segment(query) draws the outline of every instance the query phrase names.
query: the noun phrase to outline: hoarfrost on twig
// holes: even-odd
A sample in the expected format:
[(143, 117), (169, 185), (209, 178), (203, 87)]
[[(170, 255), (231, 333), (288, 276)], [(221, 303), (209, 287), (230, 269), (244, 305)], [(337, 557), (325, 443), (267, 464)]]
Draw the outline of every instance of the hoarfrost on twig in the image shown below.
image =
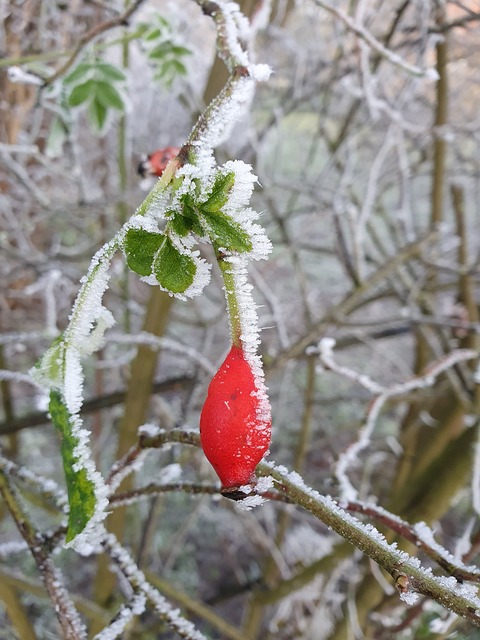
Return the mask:
[(452, 367), (459, 362), (476, 358), (478, 355), (476, 351), (467, 349), (457, 349), (429, 365), (423, 375), (419, 375), (388, 387), (384, 387), (373, 380), (368, 376), (348, 367), (338, 364), (333, 356), (334, 340), (330, 338), (323, 338), (316, 347), (311, 347), (306, 351), (311, 354), (318, 353), (320, 362), (325, 368), (361, 385), (376, 396), (368, 407), (367, 417), (363, 426), (360, 430), (358, 439), (347, 447), (345, 451), (340, 455), (335, 468), (335, 474), (339, 482), (342, 500), (355, 500), (358, 493), (348, 477), (348, 470), (358, 462), (358, 454), (369, 446), (371, 437), (374, 430), (381, 410), (387, 401), (393, 397), (400, 396), (412, 391), (432, 386), (439, 375)]

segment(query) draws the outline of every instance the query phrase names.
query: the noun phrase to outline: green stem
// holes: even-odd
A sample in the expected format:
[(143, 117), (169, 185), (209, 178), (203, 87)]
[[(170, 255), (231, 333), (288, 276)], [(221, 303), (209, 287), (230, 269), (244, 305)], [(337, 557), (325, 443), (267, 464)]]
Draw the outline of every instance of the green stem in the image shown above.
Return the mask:
[(293, 502), (305, 509), (377, 563), (394, 578), (396, 585), (401, 593), (408, 590), (431, 598), (446, 608), (467, 619), (480, 628), (480, 617), (474, 597), (441, 583), (438, 579), (402, 552), (370, 532), (358, 521), (350, 516), (332, 500), (324, 498), (302, 483), (299, 476), (293, 476), (285, 469), (276, 467), (267, 463), (263, 463), (257, 468), (261, 475), (272, 475), (279, 489)]
[(220, 257), (217, 257), (218, 264), (221, 271), (224, 284), (224, 288), (230, 327), (230, 334), (232, 345), (237, 347), (241, 347), (241, 335), (242, 333), (240, 312), (235, 285), (235, 280), (231, 264)]

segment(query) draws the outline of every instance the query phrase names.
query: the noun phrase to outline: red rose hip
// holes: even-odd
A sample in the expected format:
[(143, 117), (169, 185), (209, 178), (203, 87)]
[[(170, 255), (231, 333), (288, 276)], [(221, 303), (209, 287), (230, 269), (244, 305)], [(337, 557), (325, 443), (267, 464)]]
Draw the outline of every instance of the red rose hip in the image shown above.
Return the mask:
[(207, 396), (200, 417), (200, 434), (202, 447), (207, 458), (214, 468), (222, 483), (223, 490), (247, 484), (253, 479), (255, 469), (269, 447), (271, 436), (270, 408), (262, 380), (258, 382), (252, 370), (251, 364), (247, 361), (241, 347), (233, 345), (229, 353), (210, 383)]

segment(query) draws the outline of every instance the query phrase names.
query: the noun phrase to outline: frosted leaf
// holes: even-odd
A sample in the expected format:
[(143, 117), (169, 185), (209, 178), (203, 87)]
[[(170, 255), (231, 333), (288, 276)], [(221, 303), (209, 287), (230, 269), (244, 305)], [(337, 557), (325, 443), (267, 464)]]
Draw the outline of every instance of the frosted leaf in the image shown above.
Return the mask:
[(108, 505), (108, 490), (102, 476), (96, 469), (91, 454), (91, 450), (89, 444), (89, 434), (87, 430), (82, 427), (82, 422), (78, 416), (72, 416), (71, 421), (71, 432), (73, 437), (77, 439), (77, 444), (73, 450), (73, 454), (76, 459), (74, 470), (84, 469), (88, 480), (93, 484), (95, 497), (96, 499), (94, 512), (83, 531), (64, 546), (74, 549), (82, 555), (90, 555), (94, 552), (99, 550), (101, 532), (103, 531), (103, 527), (99, 526), (103, 521), (108, 513), (104, 512)]
[[(87, 275), (81, 279), (82, 284), (69, 318), (70, 322), (63, 335), (53, 343), (42, 359), (38, 367), (32, 369), (32, 376), (51, 391), (51, 399), (53, 403), (53, 391), (57, 397), (56, 409), (60, 421), (58, 425), (67, 444), (63, 454), (71, 468), (71, 475), (66, 474), (69, 487), (73, 487), (78, 480), (80, 472), (84, 472), (85, 483), (93, 504), (86, 505), (81, 514), (82, 504), (71, 505), (72, 512), (78, 509), (81, 516), (89, 519), (82, 531), (65, 545), (87, 555), (98, 548), (98, 527), (105, 517), (105, 510), (108, 504), (106, 486), (101, 474), (96, 470), (91, 454), (89, 442), (89, 434), (82, 426), (82, 421), (78, 414), (83, 402), (82, 394), (84, 379), (81, 362), (82, 356), (89, 355), (101, 346), (105, 330), (113, 325), (113, 316), (102, 304), (102, 299), (109, 282), (109, 271), (110, 262), (118, 247), (119, 235), (102, 247), (93, 257)], [(66, 415), (62, 415), (62, 405)]]
[(197, 296), (201, 294), (210, 281), (210, 275), (211, 265), (201, 258), (199, 251), (192, 251), (187, 247), (185, 242), (181, 241), (175, 234), (171, 234), (170, 239), (175, 247), (181, 255), (187, 256), (192, 259), (195, 265), (196, 269), (192, 282), (185, 291), (178, 293), (174, 293), (167, 288), (160, 285), (156, 277), (152, 274), (148, 276), (141, 277), (141, 281), (153, 286), (157, 286), (171, 296), (183, 301)]
[(237, 160), (227, 162), (219, 168), (218, 173), (210, 179), (209, 188), (213, 187), (214, 177), (234, 173), (234, 182), (229, 192), (227, 201), (222, 208), (222, 212), (231, 217), (235, 222), (240, 224), (247, 233), (252, 243), (252, 249), (247, 253), (250, 258), (256, 260), (265, 259), (272, 250), (272, 246), (262, 227), (253, 223), (261, 216), (248, 206), (255, 186), (258, 181), (257, 176), (253, 173), (251, 165)]
[(81, 355), (83, 356), (90, 355), (99, 350), (104, 345), (105, 339), (104, 335), (106, 330), (112, 327), (115, 323), (114, 317), (109, 310), (102, 308), (96, 321), (96, 323), (88, 336), (83, 342), (81, 350)]
[(83, 387), (84, 381), (83, 372), (80, 359), (80, 352), (74, 347), (66, 348), (65, 358), (64, 381), (64, 388), (63, 392), (65, 403), (70, 413), (74, 415), (78, 413), (83, 403)]
[[(258, 180), (257, 176), (253, 173), (251, 165), (247, 164), (242, 161), (236, 160), (227, 162), (219, 168), (219, 173), (226, 175), (233, 172), (235, 177), (233, 185), (229, 193), (227, 203), (223, 209), (225, 213), (234, 216), (237, 211), (246, 207), (250, 201), (254, 187)], [(254, 217), (258, 217), (257, 213)]]
[(125, 232), (129, 229), (141, 229), (151, 233), (159, 233), (160, 231), (159, 226), (157, 220), (149, 216), (135, 215), (127, 222), (123, 229)]
[[(69, 345), (73, 345), (82, 353), (88, 353), (88, 346), (87, 339), (98, 321), (103, 320), (103, 326), (105, 330), (107, 324), (113, 320), (106, 309), (102, 305), (103, 295), (108, 286), (109, 278), (108, 270), (110, 265), (110, 260), (117, 247), (116, 242), (112, 241), (100, 249), (92, 259), (88, 273), (82, 280), (83, 285), (74, 304), (69, 323), (64, 335), (65, 342)], [(97, 335), (96, 340), (100, 340)]]

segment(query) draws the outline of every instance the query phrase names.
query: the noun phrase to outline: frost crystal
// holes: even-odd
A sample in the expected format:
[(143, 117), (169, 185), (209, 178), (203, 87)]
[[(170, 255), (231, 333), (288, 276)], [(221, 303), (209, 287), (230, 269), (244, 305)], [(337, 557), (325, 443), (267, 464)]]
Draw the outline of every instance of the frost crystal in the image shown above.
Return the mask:
[(94, 636), (94, 640), (114, 640), (120, 636), (124, 632), (126, 627), (134, 615), (140, 615), (144, 612), (146, 599), (142, 593), (134, 596), (128, 606), (122, 606), (115, 619), (110, 625)]
[(265, 503), (267, 501), (262, 496), (256, 495), (248, 496), (242, 500), (239, 500), (234, 503), (236, 507), (241, 510), (248, 511), (252, 509)]
[(241, 332), (241, 340), (245, 358), (249, 364), (254, 377), (258, 401), (256, 420), (258, 428), (270, 428), (271, 418), (271, 410), (266, 387), (264, 381), (264, 373), (261, 358), (257, 353), (257, 349), (260, 342), (258, 326), (258, 316), (252, 294), (252, 285), (247, 282), (247, 256), (241, 256), (231, 256), (225, 259), (231, 264), (231, 270), (234, 280), (237, 297), (239, 317)]
[(148, 582), (144, 574), (138, 567), (125, 548), (120, 545), (113, 534), (106, 534), (103, 543), (109, 550), (111, 557), (117, 564), (125, 577), (133, 588), (145, 596), (153, 605), (159, 616), (164, 620), (182, 637), (192, 640), (206, 640), (205, 636), (195, 628), (193, 624), (182, 616), (179, 609), (174, 609), (170, 603)]
[(412, 591), (407, 590), (407, 591), (400, 592), (400, 599), (408, 605), (411, 606), (415, 605), (418, 601), (420, 596), (419, 595), (419, 594)]
[(145, 423), (138, 428), (138, 433), (139, 437), (144, 436), (149, 438), (153, 438), (159, 435), (163, 431), (158, 425), (150, 423)]
[(274, 488), (274, 481), (272, 477), (270, 476), (264, 476), (257, 479), (256, 490), (259, 493), (263, 493), (270, 490)]

